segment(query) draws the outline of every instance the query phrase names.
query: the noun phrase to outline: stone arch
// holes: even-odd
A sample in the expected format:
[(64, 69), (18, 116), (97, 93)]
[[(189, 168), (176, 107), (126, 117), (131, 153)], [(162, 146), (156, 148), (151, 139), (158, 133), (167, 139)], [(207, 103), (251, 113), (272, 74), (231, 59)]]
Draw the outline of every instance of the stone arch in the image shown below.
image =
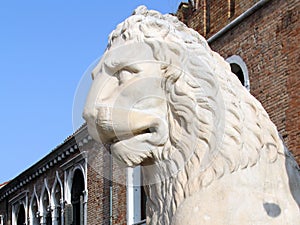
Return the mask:
[(232, 72), (237, 75), (237, 76), (243, 85), (249, 92), (250, 90), (250, 83), (248, 71), (246, 64), (240, 56), (236, 55), (233, 55), (229, 57), (225, 60), (230, 64), (231, 70)]
[(32, 225), (39, 225), (39, 214), (40, 216), (39, 208), (39, 204), (38, 197), (36, 192), (36, 188), (34, 186), (34, 190), (33, 193), (31, 197), (29, 208), (29, 217), (30, 221), (29, 224)]
[(73, 224), (76, 225), (83, 225), (84, 217), (84, 199), (85, 183), (84, 172), (83, 174), (82, 170), (78, 168), (74, 170), (73, 175), (71, 190), (71, 200), (73, 215)]
[(24, 191), (17, 196), (11, 201), (11, 210), (12, 214), (11, 223), (15, 225), (19, 225), (19, 224), (23, 225), (27, 224), (26, 225), (28, 224), (27, 218), (28, 220), (28, 191)]
[(65, 199), (66, 203), (70, 204), (71, 202), (71, 191), (73, 182), (74, 174), (76, 170), (80, 170), (82, 173), (84, 179), (84, 183), (85, 189), (86, 191), (87, 183), (87, 179), (85, 169), (82, 165), (76, 165), (70, 170), (68, 172), (66, 184), (65, 191)]
[(50, 193), (46, 178), (44, 180), (44, 185), (41, 193), (40, 200), (41, 223), (47, 225), (52, 225), (51, 209), (50, 194)]
[[(64, 191), (64, 223), (66, 224), (79, 225), (77, 224), (83, 225), (87, 225), (87, 201), (88, 197), (87, 182), (87, 156), (86, 152), (82, 152), (81, 154), (73, 158), (68, 163), (64, 165), (63, 169), (65, 170)], [(81, 211), (81, 216), (78, 221), (73, 222), (74, 218), (73, 218), (75, 210), (73, 207), (74, 204), (78, 204), (78, 194), (76, 199), (76, 197), (74, 197), (78, 192), (79, 194), (80, 209), (76, 211)], [(78, 179), (80, 184), (75, 188)], [(80, 174), (80, 176), (77, 175)], [(80, 224), (79, 222), (80, 219)]]
[(55, 225), (60, 225), (62, 224), (62, 220), (63, 204), (64, 203), (63, 196), (63, 187), (62, 182), (57, 171), (56, 170), (56, 175), (54, 183), (52, 187), (51, 196), (52, 213), (53, 223)]

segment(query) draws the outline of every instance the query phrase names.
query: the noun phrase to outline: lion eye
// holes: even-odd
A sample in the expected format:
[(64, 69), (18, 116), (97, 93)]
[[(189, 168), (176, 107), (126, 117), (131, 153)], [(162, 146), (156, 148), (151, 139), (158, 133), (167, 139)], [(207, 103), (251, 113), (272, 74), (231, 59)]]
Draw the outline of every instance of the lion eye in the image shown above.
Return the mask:
[(135, 77), (134, 73), (131, 72), (127, 70), (122, 70), (118, 72), (117, 77), (119, 81), (119, 83), (120, 85), (130, 80)]

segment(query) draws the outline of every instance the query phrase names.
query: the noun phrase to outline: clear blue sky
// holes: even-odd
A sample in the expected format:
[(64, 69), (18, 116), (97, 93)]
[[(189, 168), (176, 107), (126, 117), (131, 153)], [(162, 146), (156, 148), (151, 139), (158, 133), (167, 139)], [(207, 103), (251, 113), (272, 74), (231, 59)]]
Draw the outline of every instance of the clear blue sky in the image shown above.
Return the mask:
[(8, 0), (0, 2), (0, 101), (1, 105), (0, 112), (1, 127), (0, 132), (0, 183), (10, 180), (42, 158), (58, 145), (68, 136), (73, 133), (72, 110), (75, 93), (81, 79), (91, 63), (101, 56), (106, 46), (109, 33), (122, 21), (129, 16), (138, 5), (145, 5), (150, 9), (154, 9), (164, 13), (175, 12), (180, 2), (176, 0), (131, 0), (113, 1), (89, 0), (85, 1), (73, 0), (47, 0), (43, 1), (33, 0), (21, 1)]

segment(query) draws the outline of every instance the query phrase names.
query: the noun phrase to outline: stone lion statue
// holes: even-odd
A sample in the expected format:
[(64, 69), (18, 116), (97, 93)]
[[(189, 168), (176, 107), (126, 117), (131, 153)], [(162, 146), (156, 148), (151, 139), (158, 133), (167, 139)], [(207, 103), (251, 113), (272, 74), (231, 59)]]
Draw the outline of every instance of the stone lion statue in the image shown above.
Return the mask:
[(300, 178), (298, 166), (279, 136), (276, 128), (261, 105), (240, 83), (237, 77), (231, 72), (230, 67), (221, 56), (211, 50), (204, 38), (195, 31), (187, 27), (172, 15), (164, 15), (140, 5), (133, 14), (123, 22), (111, 33), (106, 51), (93, 72), (93, 83), (89, 93), (83, 115), (87, 123), (89, 132), (97, 142), (110, 143), (110, 150), (117, 161), (130, 167), (141, 165), (147, 199), (147, 224), (157, 225), (208, 224), (220, 225), (253, 224), (287, 224), (294, 225), (300, 222)]

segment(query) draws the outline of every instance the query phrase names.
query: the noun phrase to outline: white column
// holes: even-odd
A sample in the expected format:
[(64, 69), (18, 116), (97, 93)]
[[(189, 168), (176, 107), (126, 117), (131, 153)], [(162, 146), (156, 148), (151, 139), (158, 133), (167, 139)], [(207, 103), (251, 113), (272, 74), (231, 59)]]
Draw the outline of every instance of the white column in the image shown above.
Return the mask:
[(141, 195), (140, 184), (141, 186), (140, 177), (140, 167), (135, 167), (137, 168), (128, 168), (127, 171), (127, 221), (127, 225), (131, 225), (135, 223), (136, 222), (141, 220)]

